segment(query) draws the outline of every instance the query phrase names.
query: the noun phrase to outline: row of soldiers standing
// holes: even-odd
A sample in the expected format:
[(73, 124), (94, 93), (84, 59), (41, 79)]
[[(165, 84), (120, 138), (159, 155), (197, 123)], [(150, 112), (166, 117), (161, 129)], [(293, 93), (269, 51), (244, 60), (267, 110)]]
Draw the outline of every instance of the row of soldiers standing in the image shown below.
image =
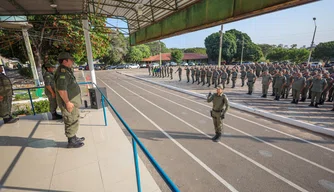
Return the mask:
[[(268, 91), (271, 84), (272, 95), (277, 102), (282, 98), (288, 99), (291, 89), (293, 98), (292, 103), (298, 104), (299, 101), (305, 102), (307, 98), (312, 100), (310, 106), (318, 107), (326, 102), (332, 102), (334, 95), (334, 79), (329, 75), (334, 73), (334, 67), (327, 70), (319, 67), (314, 67), (299, 65), (289, 65), (267, 64), (262, 65), (258, 64), (253, 65), (227, 66), (218, 67), (208, 66), (185, 67), (187, 82), (188, 84), (192, 79), (192, 83), (202, 84), (202, 86), (208, 84), (208, 88), (212, 85), (216, 86), (222, 84), (223, 88), (232, 81), (232, 88), (235, 88), (237, 79), (240, 73), (241, 85), (242, 88), (246, 83), (248, 87), (248, 93), (246, 94), (252, 95), (257, 78), (262, 77), (262, 97), (265, 98), (268, 96)], [(161, 67), (149, 68), (149, 72), (154, 71), (152, 76), (160, 77), (171, 76), (172, 80), (173, 67), (163, 66)], [(183, 68), (178, 67), (177, 71), (179, 74), (179, 81), (181, 81)]]

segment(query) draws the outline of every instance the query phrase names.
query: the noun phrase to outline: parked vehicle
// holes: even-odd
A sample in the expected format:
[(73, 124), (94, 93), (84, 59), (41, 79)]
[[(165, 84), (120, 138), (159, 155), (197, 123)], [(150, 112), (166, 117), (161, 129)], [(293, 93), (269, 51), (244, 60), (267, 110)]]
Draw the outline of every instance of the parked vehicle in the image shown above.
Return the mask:
[(125, 69), (125, 65), (123, 64), (119, 64), (121, 65), (117, 65), (116, 68), (117, 69)]
[(149, 66), (147, 64), (143, 63), (139, 65), (141, 69), (142, 68), (147, 68)]
[(330, 67), (333, 67), (334, 65), (334, 61), (332, 61), (327, 63), (323, 66), (328, 68)]
[(129, 64), (129, 69), (139, 69), (140, 67), (140, 65), (136, 64), (131, 64), (130, 66)]
[(97, 70), (101, 70), (101, 69), (100, 65), (94, 64), (94, 69)]
[(194, 66), (197, 65), (193, 62), (190, 62), (189, 65), (190, 66)]
[(85, 68), (85, 66), (79, 66), (78, 69), (80, 70), (84, 70)]
[(322, 62), (313, 62), (311, 65), (311, 67), (322, 67), (323, 66)]
[(181, 66), (188, 66), (188, 63), (184, 62), (183, 63), (182, 61)]
[(112, 65), (110, 66), (109, 66), (105, 69), (108, 70), (116, 69), (117, 66), (113, 65)]

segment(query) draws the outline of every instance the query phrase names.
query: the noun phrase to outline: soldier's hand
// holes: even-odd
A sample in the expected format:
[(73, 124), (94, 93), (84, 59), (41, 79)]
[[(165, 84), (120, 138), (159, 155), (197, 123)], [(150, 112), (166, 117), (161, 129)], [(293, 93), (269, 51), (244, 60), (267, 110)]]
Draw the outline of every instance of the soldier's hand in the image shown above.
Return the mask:
[(67, 103), (66, 104), (66, 108), (69, 113), (71, 113), (73, 111), (74, 105), (73, 103), (69, 102)]
[(225, 118), (225, 114), (221, 114), (220, 118), (223, 119)]
[(210, 92), (209, 91), (208, 97), (211, 97), (212, 93)]
[(0, 95), (0, 101), (3, 101), (3, 96)]

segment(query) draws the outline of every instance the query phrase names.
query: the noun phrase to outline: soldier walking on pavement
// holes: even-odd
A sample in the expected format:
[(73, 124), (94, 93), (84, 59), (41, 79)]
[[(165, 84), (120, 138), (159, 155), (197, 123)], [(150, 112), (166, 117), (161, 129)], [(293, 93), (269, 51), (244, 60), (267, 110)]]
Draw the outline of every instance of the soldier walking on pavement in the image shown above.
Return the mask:
[(55, 120), (62, 119), (62, 116), (58, 114), (57, 114), (56, 110), (58, 106), (57, 103), (55, 89), (54, 76), (55, 66), (54, 66), (50, 63), (48, 63), (44, 65), (44, 67), (46, 70), (43, 75), (44, 83), (45, 83), (45, 87), (44, 92), (45, 90), (45, 95), (48, 97), (50, 113), (52, 114), (52, 120)]
[(58, 60), (60, 65), (57, 69), (55, 75), (55, 84), (57, 104), (61, 110), (63, 116), (65, 127), (65, 134), (68, 139), (68, 143), (67, 148), (78, 148), (83, 146), (85, 138), (83, 137), (80, 138), (76, 136), (76, 134), (79, 128), (79, 123), (80, 113), (79, 108), (81, 104), (81, 92), (80, 88), (72, 71), (72, 66), (74, 62), (73, 58), (70, 54), (66, 52), (59, 53)]
[(264, 71), (260, 76), (262, 77), (262, 96), (260, 97), (265, 98), (267, 98), (268, 90), (270, 85), (272, 81), (272, 77), (269, 73), (268, 75), (268, 71)]
[(248, 79), (247, 86), (248, 84), (248, 93), (246, 94), (252, 95), (253, 90), (255, 82), (256, 82), (256, 78), (255, 74), (254, 74), (252, 69), (251, 68), (247, 74), (246, 78)]
[(194, 84), (195, 80), (194, 81), (195, 71), (194, 67), (190, 67), (192, 68), (189, 70), (191, 70), (192, 84)]
[(182, 69), (179, 65), (179, 67), (176, 71), (175, 73), (178, 72), (179, 77), (179, 81), (181, 81), (182, 71)]
[(287, 77), (283, 76), (283, 72), (281, 70), (276, 77), (275, 87), (274, 85), (274, 87), (276, 91), (275, 95), (275, 99), (273, 99), (279, 101), (280, 99), (280, 95), (281, 97), (282, 90), (286, 83), (286, 78)]
[(226, 71), (228, 75), (226, 84), (229, 84), (231, 75), (231, 69), (230, 71), (229, 67), (227, 67)]
[(14, 118), (12, 115), (11, 108), (12, 110), (12, 97), (13, 93), (12, 84), (9, 78), (4, 74), (3, 75), (4, 70), (3, 65), (0, 65), (0, 117), (2, 117), (5, 124), (9, 124), (17, 122), (19, 120), (18, 118)]
[(301, 93), (303, 89), (305, 89), (306, 82), (306, 78), (302, 76), (303, 75), (299, 72), (298, 74), (297, 72), (297, 76), (293, 78), (292, 83), (292, 91), (293, 99), (291, 103), (293, 103), (298, 104), (298, 103), (300, 96)]
[(215, 142), (217, 142), (220, 140), (222, 132), (223, 132), (223, 126), (222, 121), (225, 117), (225, 115), (229, 108), (229, 104), (227, 96), (224, 94), (223, 93), (223, 87), (221, 84), (217, 86), (217, 92), (213, 94), (210, 92), (207, 98), (207, 101), (208, 103), (213, 102), (213, 106), (211, 112), (211, 116), (213, 120), (215, 131), (215, 136), (211, 139)]
[[(311, 92), (312, 90), (311, 104), (308, 106), (316, 106), (314, 107), (319, 108), (320, 101), (322, 92), (326, 89), (327, 85), (327, 80), (322, 78), (322, 74), (318, 73), (316, 76), (312, 81), (311, 87), (312, 85)], [(314, 102), (314, 101), (316, 101), (315, 105)]]
[(310, 74), (308, 70), (305, 74), (306, 84), (304, 88), (301, 93), (302, 97), (301, 95), (301, 100), (299, 101), (305, 102), (307, 97), (307, 95), (311, 88), (312, 80), (313, 82), (313, 78), (314, 77), (310, 76)]
[(230, 88), (235, 88), (236, 80), (237, 80), (238, 72), (236, 72), (236, 68), (232, 68), (232, 74), (231, 72), (232, 78), (232, 87)]
[(167, 70), (168, 68), (167, 64), (164, 68), (164, 77), (167, 77)]
[(167, 72), (167, 77), (169, 77), (170, 71), (170, 66), (167, 66), (166, 70)]
[(185, 70), (186, 70), (187, 82), (188, 84), (190, 80), (190, 70), (188, 66), (187, 66)]

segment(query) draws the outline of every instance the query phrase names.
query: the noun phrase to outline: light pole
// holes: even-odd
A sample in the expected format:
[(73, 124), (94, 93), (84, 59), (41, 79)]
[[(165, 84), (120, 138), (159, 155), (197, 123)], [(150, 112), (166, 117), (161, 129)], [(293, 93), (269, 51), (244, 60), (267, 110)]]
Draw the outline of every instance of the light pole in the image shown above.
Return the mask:
[(160, 58), (159, 62), (160, 68), (162, 64), (162, 60), (161, 49), (161, 43), (159, 39), (160, 54), (159, 52)]
[(240, 64), (241, 66), (243, 61), (243, 57), (244, 43), (244, 38), (243, 36), (242, 49), (241, 56), (241, 60)]
[(221, 66), (221, 62), (222, 48), (223, 34), (223, 24), (221, 26), (220, 35), (220, 39), (219, 52), (218, 65), (219, 69)]
[(313, 49), (314, 44), (314, 40), (317, 28), (316, 22), (316, 18), (314, 17), (313, 19), (315, 27), (314, 30), (314, 32), (311, 44), (310, 51), (307, 64), (309, 65), (310, 64), (310, 60)]

